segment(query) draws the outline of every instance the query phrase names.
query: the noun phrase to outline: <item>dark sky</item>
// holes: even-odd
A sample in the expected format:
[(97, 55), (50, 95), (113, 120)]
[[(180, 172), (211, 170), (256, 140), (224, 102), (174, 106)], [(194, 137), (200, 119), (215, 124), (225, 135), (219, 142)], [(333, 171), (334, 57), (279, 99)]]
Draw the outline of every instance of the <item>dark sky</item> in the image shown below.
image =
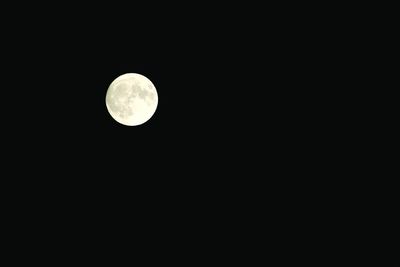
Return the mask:
[[(54, 5), (46, 8), (55, 12), (33, 12), (19, 15), (24, 23), (14, 23), (12, 28), (4, 26), (3, 51), (4, 55), (3, 92), (3, 132), (16, 147), (10, 150), (15, 160), (22, 158), (23, 162), (45, 177), (58, 171), (74, 177), (86, 176), (82, 181), (88, 183), (100, 173), (115, 177), (110, 183), (148, 182), (147, 177), (153, 177), (162, 184), (170, 177), (177, 183), (199, 173), (206, 179), (218, 176), (213, 182), (225, 187), (227, 176), (233, 173), (250, 174), (263, 160), (272, 166), (283, 165), (286, 158), (295, 159), (301, 156), (307, 138), (315, 139), (327, 130), (323, 127), (311, 128), (327, 119), (319, 116), (321, 107), (326, 106), (327, 97), (318, 88), (330, 86), (331, 80), (322, 80), (326, 72), (322, 66), (324, 50), (318, 50), (323, 40), (319, 33), (317, 43), (312, 41), (311, 27), (313, 20), (294, 16), (295, 8), (275, 8), (260, 9), (232, 4), (228, 6), (182, 5), (175, 9), (173, 3), (152, 5), (144, 2), (135, 7), (99, 4), (95, 6)], [(105, 94), (110, 83), (118, 76), (130, 72), (142, 73), (155, 84), (159, 95), (159, 106), (153, 118), (141, 127), (125, 127), (115, 122), (108, 113), (105, 104)], [(313, 101), (316, 95), (321, 101)]]
[[(341, 228), (358, 229), (356, 224), (348, 228), (349, 220), (365, 200), (359, 197), (353, 206), (343, 200), (357, 192), (369, 192), (347, 177), (359, 177), (359, 170), (350, 173), (343, 169), (354, 166), (358, 147), (346, 143), (356, 144), (361, 136), (351, 133), (363, 111), (352, 117), (347, 115), (346, 106), (360, 101), (349, 93), (352, 85), (344, 80), (354, 74), (356, 68), (347, 61), (350, 39), (361, 25), (351, 30), (345, 40), (338, 38), (348, 27), (336, 30), (343, 17), (328, 14), (332, 7), (314, 9), (314, 4), (280, 2), (280, 8), (260, 1), (260, 7), (238, 1), (226, 3), (182, 3), (138, 1), (122, 4), (105, 2), (71, 4), (57, 1), (53, 3), (19, 3), (13, 8), (2, 8), (0, 17), (1, 51), (1, 187), (4, 206), (12, 216), (4, 216), (17, 231), (11, 232), (15, 241), (21, 243), (14, 235), (34, 235), (32, 247), (48, 233), (57, 241), (68, 241), (85, 253), (91, 248), (90, 241), (109, 249), (110, 245), (122, 251), (135, 251), (118, 240), (120, 236), (134, 244), (140, 235), (145, 236), (139, 246), (155, 257), (150, 247), (155, 244), (169, 249), (174, 241), (181, 244), (172, 254), (191, 255), (193, 259), (201, 259), (210, 251), (222, 255), (223, 261), (244, 255), (235, 251), (251, 250), (250, 256), (243, 256), (246, 267), (253, 253), (270, 251), (259, 245), (276, 237), (270, 244), (278, 249), (288, 244), (301, 249), (314, 233), (318, 247), (325, 240), (347, 240)], [(159, 105), (152, 119), (140, 127), (127, 127), (113, 121), (106, 108), (105, 95), (109, 84), (119, 75), (132, 72), (143, 74), (153, 82), (159, 94)], [(192, 249), (192, 242), (207, 244), (200, 249)], [(367, 151), (369, 141), (359, 147)]]
[[(199, 173), (207, 180), (216, 175), (221, 177), (213, 182), (223, 185), (230, 168), (251, 172), (240, 159), (252, 157), (251, 150), (264, 151), (264, 143), (269, 141), (269, 149), (276, 149), (276, 138), (283, 138), (291, 132), (283, 129), (288, 121), (279, 119), (291, 112), (297, 97), (291, 94), (293, 77), (287, 75), (291, 51), (278, 28), (281, 22), (267, 18), (272, 24), (264, 25), (262, 16), (237, 17), (235, 11), (223, 13), (219, 8), (188, 7), (187, 12), (176, 11), (157, 16), (151, 14), (150, 7), (125, 8), (115, 5), (107, 7), (56, 7), (55, 11), (39, 16), (29, 16), (25, 23), (7, 29), (4, 53), (11, 56), (3, 64), (7, 67), (3, 81), (7, 86), (3, 118), (6, 126), (4, 130), (16, 146), (12, 151), (15, 159), (21, 158), (38, 173), (43, 173), (43, 177), (60, 172), (76, 178), (84, 176), (83, 183), (91, 184), (92, 179), (108, 179), (96, 177), (98, 172), (114, 178), (107, 182), (118, 187), (122, 183), (148, 182), (148, 176), (163, 184), (168, 176), (177, 183)], [(143, 74), (155, 84), (159, 95), (159, 105), (154, 117), (147, 123), (139, 127), (125, 127), (115, 122), (108, 113), (105, 104), (105, 93), (110, 83), (118, 76), (130, 72)], [(255, 157), (251, 164), (257, 163), (260, 157)]]
[[(241, 30), (223, 22), (216, 24), (203, 21), (204, 17), (192, 11), (171, 13), (172, 19), (167, 14), (153, 18), (148, 7), (134, 9), (112, 6), (105, 8), (74, 7), (70, 6), (60, 7), (56, 5), (54, 11), (27, 16), (25, 22), (6, 29), (3, 53), (8, 58), (2, 63), (6, 67), (3, 78), (4, 90), (3, 120), (5, 136), (15, 145), (10, 151), (11, 162), (21, 162), (44, 179), (64, 174), (88, 185), (95, 179), (116, 187), (133, 183), (150, 183), (154, 179), (164, 185), (169, 178), (176, 182), (199, 173), (208, 177), (214, 172), (210, 169), (220, 165), (218, 156), (226, 147), (233, 150), (241, 147), (242, 129), (252, 118), (243, 114), (249, 104), (257, 99), (256, 93), (261, 87), (249, 89), (252, 77), (248, 75), (254, 67), (243, 61), (247, 56), (238, 43)], [(143, 74), (155, 84), (159, 95), (159, 104), (155, 115), (149, 122), (139, 127), (125, 127), (115, 122), (108, 113), (105, 104), (105, 93), (110, 83), (118, 76), (130, 72)], [(208, 19), (219, 21), (217, 13), (210, 12)], [(230, 146), (231, 139), (236, 139), (235, 144)]]
[[(104, 192), (111, 188), (122, 191), (134, 188), (142, 193), (151, 191), (184, 193), (191, 195), (201, 192), (237, 192), (225, 188), (262, 188), (253, 185), (265, 180), (257, 178), (248, 180), (244, 177), (261, 177), (263, 173), (284, 173), (302, 167), (300, 163), (307, 153), (308, 139), (317, 140), (326, 129), (322, 127), (312, 128), (325, 118), (319, 118), (312, 105), (325, 106), (325, 97), (320, 101), (312, 101), (315, 95), (322, 95), (321, 90), (313, 92), (313, 88), (320, 88), (323, 71), (320, 53), (314, 62), (309, 51), (317, 51), (307, 32), (310, 27), (301, 26), (295, 16), (288, 15), (287, 9), (259, 9), (232, 5), (228, 7), (180, 6), (175, 10), (172, 4), (157, 4), (157, 12), (152, 13), (151, 3), (133, 8), (118, 6), (54, 6), (54, 12), (27, 13), (24, 22), (13, 24), (13, 28), (4, 26), (3, 97), (3, 128), (5, 139), (14, 145), (7, 148), (11, 163), (23, 165), (18, 171), (31, 170), (32, 175), (40, 175), (43, 183), (60, 181), (59, 189), (67, 189), (98, 187)], [(105, 104), (105, 94), (110, 83), (118, 76), (130, 72), (143, 74), (153, 82), (159, 93), (159, 105), (154, 117), (147, 123), (138, 127), (126, 127), (115, 122), (108, 113)], [(285, 168), (288, 161), (294, 162), (291, 168)], [(277, 179), (267, 180), (274, 184)], [(171, 12), (162, 12), (164, 7)]]

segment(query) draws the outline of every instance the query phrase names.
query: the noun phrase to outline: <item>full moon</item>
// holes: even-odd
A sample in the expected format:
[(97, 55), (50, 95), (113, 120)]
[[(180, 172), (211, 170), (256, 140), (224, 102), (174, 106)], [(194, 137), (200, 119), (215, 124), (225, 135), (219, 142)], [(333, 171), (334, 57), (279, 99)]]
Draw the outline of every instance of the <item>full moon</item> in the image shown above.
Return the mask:
[(155, 87), (151, 81), (143, 75), (135, 73), (127, 73), (116, 78), (110, 85), (107, 91), (106, 98), (106, 105), (109, 113), (116, 121), (124, 125), (133, 126), (141, 125), (150, 119), (156, 111), (158, 103), (158, 95)]

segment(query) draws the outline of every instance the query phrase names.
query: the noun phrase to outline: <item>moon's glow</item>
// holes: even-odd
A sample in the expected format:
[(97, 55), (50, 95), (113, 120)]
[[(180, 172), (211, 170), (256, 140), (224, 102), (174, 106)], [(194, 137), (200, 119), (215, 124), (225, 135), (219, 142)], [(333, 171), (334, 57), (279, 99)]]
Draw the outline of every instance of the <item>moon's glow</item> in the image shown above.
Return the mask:
[(129, 73), (120, 76), (113, 81), (109, 87), (106, 96), (106, 106), (111, 116), (118, 122), (125, 125), (132, 126), (143, 124), (151, 118), (155, 112), (158, 104), (158, 95), (155, 87), (149, 79), (142, 75), (134, 73)]

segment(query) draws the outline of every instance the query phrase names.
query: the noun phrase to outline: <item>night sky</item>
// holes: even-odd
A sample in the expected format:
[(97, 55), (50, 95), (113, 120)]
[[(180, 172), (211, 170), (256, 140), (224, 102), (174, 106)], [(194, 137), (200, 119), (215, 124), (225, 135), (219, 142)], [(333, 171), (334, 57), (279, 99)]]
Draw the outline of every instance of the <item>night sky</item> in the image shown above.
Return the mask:
[[(142, 192), (151, 191), (159, 187), (162, 192), (192, 193), (238, 186), (247, 182), (236, 175), (247, 177), (254, 174), (262, 162), (271, 160), (279, 163), (290, 143), (300, 138), (298, 134), (293, 139), (291, 135), (298, 125), (305, 125), (304, 119), (296, 121), (299, 92), (291, 86), (299, 77), (297, 65), (289, 64), (293, 54), (290, 44), (278, 27), (284, 24), (270, 16), (265, 29), (262, 16), (250, 16), (245, 21), (232, 13), (217, 8), (187, 7), (187, 12), (166, 13), (152, 18), (149, 6), (131, 9), (113, 5), (106, 8), (60, 6), (54, 5), (55, 12), (48, 12), (39, 19), (32, 15), (27, 22), (6, 30), (4, 54), (13, 55), (3, 62), (7, 67), (3, 81), (7, 100), (3, 108), (4, 133), (15, 146), (10, 151), (11, 162), (22, 162), (25, 167), (18, 170), (32, 169), (32, 174), (39, 174), (44, 183), (60, 181), (59, 190), (72, 190), (97, 186), (104, 192), (111, 188), (130, 191), (133, 187)], [(158, 108), (152, 119), (140, 127), (126, 127), (115, 122), (108, 113), (105, 104), (105, 94), (110, 83), (119, 75), (131, 72), (143, 74), (153, 82), (159, 94)], [(294, 70), (295, 76), (287, 74)], [(229, 178), (234, 173), (236, 178)]]
[[(359, 81), (356, 63), (367, 61), (370, 51), (359, 52), (366, 42), (357, 46), (353, 40), (364, 24), (364, 20), (357, 20), (353, 29), (345, 19), (353, 14), (372, 14), (347, 7), (322, 7), (315, 3), (289, 2), (251, 4), (238, 1), (205, 3), (160, 1), (132, 1), (128, 4), (107, 1), (71, 3), (39, 3), (35, 1), (1, 9), (0, 23), (1, 45), (1, 172), (2, 222), (5, 234), (10, 233), (10, 243), (4, 242), (9, 250), (21, 245), (36, 249), (40, 240), (47, 243), (40, 252), (66, 260), (79, 251), (93, 260), (108, 256), (115, 249), (119, 255), (110, 257), (109, 266), (123, 266), (117, 260), (129, 255), (128, 263), (135, 263), (137, 253), (149, 262), (156, 258), (166, 263), (179, 262), (182, 256), (223, 265), (229, 259), (241, 266), (257, 266), (248, 261), (269, 254), (276, 255), (284, 267), (288, 258), (303, 262), (301, 257), (313, 258), (329, 251), (335, 254), (326, 259), (336, 259), (338, 250), (354, 252), (355, 240), (367, 241), (370, 230), (378, 227), (363, 228), (371, 218), (384, 218), (396, 213), (381, 210), (399, 194), (387, 194), (387, 188), (398, 188), (389, 183), (382, 186), (383, 205), (376, 204), (379, 198), (368, 186), (376, 188), (376, 181), (385, 175), (378, 174), (370, 183), (359, 173), (370, 168), (357, 154), (370, 155), (370, 140), (364, 140), (366, 131), (355, 131), (365, 113), (356, 103), (374, 106), (373, 101), (362, 101)], [(156, 114), (142, 126), (130, 127), (119, 124), (109, 115), (105, 103), (106, 90), (113, 80), (124, 73), (139, 73), (150, 79), (157, 89), (159, 100)], [(26, 254), (20, 251), (13, 259), (41, 257), (39, 253)], [(356, 216), (364, 210), (366, 215), (358, 224)], [(56, 245), (60, 242), (71, 245), (65, 250)], [(376, 216), (369, 211), (374, 207), (382, 212)], [(210, 260), (219, 255), (220, 261)]]
[[(52, 4), (49, 8), (55, 12), (37, 13), (31, 12), (23, 24), (14, 23), (13, 28), (4, 26), (4, 62), (3, 119), (5, 139), (14, 144), (14, 148), (7, 148), (12, 162), (22, 162), (46, 180), (61, 173), (89, 187), (99, 181), (102, 188), (112, 187), (127, 190), (137, 183), (146, 185), (145, 189), (150, 190), (155, 185), (181, 192), (183, 181), (193, 190), (201, 191), (228, 186), (249, 185), (246, 179), (238, 179), (271, 169), (288, 172), (303, 168), (302, 160), (309, 151), (310, 140), (315, 143), (336, 130), (328, 123), (336, 110), (328, 108), (330, 99), (339, 94), (334, 90), (337, 72), (329, 71), (323, 64), (337, 58), (340, 53), (323, 47), (329, 40), (324, 34), (328, 26), (319, 27), (311, 18), (297, 15), (295, 7), (258, 9), (233, 4), (228, 7), (208, 7), (204, 5), (158, 4), (153, 7), (147, 2), (134, 8), (101, 4), (96, 7)], [(159, 94), (159, 106), (151, 120), (139, 127), (126, 127), (115, 122), (108, 113), (105, 104), (105, 94), (110, 83), (119, 75), (130, 72), (143, 74), (153, 82)], [(315, 146), (317, 152), (311, 155), (317, 157), (324, 148)], [(287, 161), (293, 162), (296, 167), (286, 168)], [(339, 144), (338, 139), (332, 139), (331, 145)], [(157, 9), (161, 14), (152, 14), (151, 9)]]
[[(74, 8), (70, 6), (59, 7), (55, 4), (53, 12), (48, 12), (39, 19), (32, 15), (22, 24), (15, 24), (13, 29), (6, 28), (3, 54), (12, 55), (2, 62), (6, 67), (3, 80), (5, 95), (3, 109), (4, 134), (14, 147), (8, 149), (11, 162), (20, 162), (24, 167), (18, 168), (18, 172), (30, 169), (33, 176), (39, 175), (38, 184), (50, 182), (59, 183), (59, 190), (72, 190), (96, 186), (129, 190), (136, 184), (144, 184), (144, 191), (157, 187), (178, 190), (177, 184), (188, 181), (194, 191), (206, 186), (196, 176), (201, 175), (203, 180), (211, 179), (218, 171), (226, 172), (224, 165), (228, 163), (232, 152), (247, 147), (242, 140), (251, 140), (241, 134), (245, 125), (251, 125), (256, 113), (249, 116), (245, 112), (258, 112), (262, 107), (256, 104), (261, 87), (253, 87), (252, 77), (257, 76), (246, 57), (254, 57), (238, 44), (242, 30), (234, 25), (207, 23), (196, 12), (180, 13), (172, 20), (167, 15), (156, 18), (147, 16), (145, 11), (125, 9), (116, 6), (94, 9), (87, 7)], [(105, 104), (105, 94), (110, 83), (119, 75), (132, 72), (143, 74), (153, 82), (159, 94), (159, 104), (156, 112), (150, 121), (140, 127), (126, 127), (115, 122), (108, 113)], [(208, 19), (219, 21), (217, 12), (209, 14)], [(30, 184), (37, 180), (22, 178)], [(222, 159), (229, 154), (228, 161)], [(223, 184), (224, 177), (218, 183)]]

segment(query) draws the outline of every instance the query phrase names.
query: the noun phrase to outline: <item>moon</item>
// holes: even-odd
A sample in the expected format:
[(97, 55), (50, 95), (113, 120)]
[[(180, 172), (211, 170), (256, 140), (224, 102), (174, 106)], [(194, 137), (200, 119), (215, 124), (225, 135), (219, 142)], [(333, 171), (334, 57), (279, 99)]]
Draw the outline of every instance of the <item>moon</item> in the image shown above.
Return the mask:
[(123, 125), (132, 126), (140, 125), (148, 121), (154, 114), (157, 108), (158, 102), (158, 96), (156, 88), (150, 80), (141, 74), (133, 73), (127, 73), (116, 78), (110, 85), (106, 94), (106, 106), (112, 118)]

